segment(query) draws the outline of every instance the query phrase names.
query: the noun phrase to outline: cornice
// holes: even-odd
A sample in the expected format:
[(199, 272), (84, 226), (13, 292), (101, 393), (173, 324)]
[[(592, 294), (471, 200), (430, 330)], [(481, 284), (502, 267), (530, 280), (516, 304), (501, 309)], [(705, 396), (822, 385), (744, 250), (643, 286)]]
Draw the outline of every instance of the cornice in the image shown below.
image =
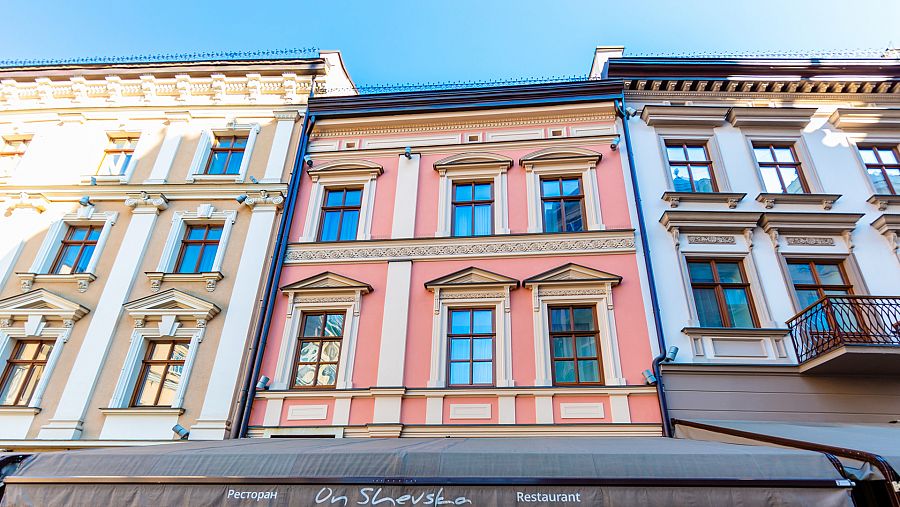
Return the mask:
[(900, 130), (900, 109), (849, 108), (838, 108), (831, 116), (829, 120), (835, 127), (843, 129), (889, 129)]
[(46, 206), (41, 203), (62, 202), (78, 202), (83, 196), (88, 195), (92, 202), (111, 201), (122, 201), (129, 198), (138, 198), (143, 192), (151, 196), (163, 196), (167, 201), (184, 200), (198, 200), (202, 201), (234, 199), (243, 194), (254, 198), (261, 197), (264, 191), (271, 200), (280, 194), (284, 195), (287, 191), (287, 184), (270, 184), (256, 183), (236, 184), (232, 182), (228, 184), (207, 184), (105, 185), (100, 186), (74, 185), (52, 187), (42, 186), (0, 186), (0, 201), (5, 201), (17, 206)]
[(426, 261), (459, 258), (484, 258), (532, 256), (596, 254), (609, 253), (633, 253), (635, 246), (633, 229), (561, 234), (523, 234), (490, 236), (475, 238), (423, 238), (388, 240), (354, 241), (339, 243), (293, 243), (288, 246), (285, 262), (289, 264), (324, 264), (350, 262), (382, 262), (401, 259)]
[(664, 100), (672, 98), (684, 100), (777, 100), (785, 102), (798, 101), (809, 103), (845, 103), (849, 102), (864, 103), (900, 103), (900, 93), (886, 93), (882, 94), (870, 93), (835, 93), (821, 94), (817, 93), (745, 92), (723, 92), (671, 91), (661, 90), (657, 91), (645, 90), (638, 91), (632, 90), (625, 90), (625, 99), (641, 99)]

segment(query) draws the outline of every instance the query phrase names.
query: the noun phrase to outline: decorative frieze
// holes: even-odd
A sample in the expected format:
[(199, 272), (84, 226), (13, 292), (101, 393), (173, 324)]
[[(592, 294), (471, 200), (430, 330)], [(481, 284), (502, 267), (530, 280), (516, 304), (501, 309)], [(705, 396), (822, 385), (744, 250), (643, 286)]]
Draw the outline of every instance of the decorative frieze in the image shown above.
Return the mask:
[(442, 290), (440, 293), (440, 300), (447, 300), (472, 299), (504, 299), (508, 296), (505, 292), (483, 291), (455, 292)]
[(149, 212), (156, 213), (166, 209), (168, 205), (168, 200), (161, 194), (150, 194), (146, 192), (142, 192), (137, 196), (130, 196), (125, 199), (125, 205), (131, 208), (134, 213), (145, 213)]
[(736, 244), (735, 236), (731, 235), (687, 235), (688, 244), (719, 244), (732, 245)]
[(786, 243), (791, 246), (834, 246), (835, 244), (834, 238), (830, 237), (785, 237)]
[(243, 204), (255, 210), (257, 206), (261, 207), (268, 206), (278, 208), (282, 207), (284, 200), (284, 196), (279, 192), (270, 193), (265, 190), (261, 190), (248, 196), (243, 200)]

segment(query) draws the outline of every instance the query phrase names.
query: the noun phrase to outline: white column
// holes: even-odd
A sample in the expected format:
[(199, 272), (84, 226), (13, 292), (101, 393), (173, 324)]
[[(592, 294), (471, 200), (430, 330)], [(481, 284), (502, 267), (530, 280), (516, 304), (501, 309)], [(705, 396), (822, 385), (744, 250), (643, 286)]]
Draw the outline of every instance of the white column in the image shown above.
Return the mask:
[(261, 183), (277, 183), (282, 181), (284, 172), (284, 168), (288, 155), (291, 139), (295, 124), (299, 116), (297, 110), (291, 110), (287, 111), (276, 111), (274, 114), (277, 121), (273, 140), (264, 174)]
[(284, 199), (279, 195), (275, 196), (249, 197), (244, 203), (253, 208), (241, 256), (241, 262), (235, 276), (234, 287), (228, 305), (222, 332), (209, 380), (201, 412), (196, 423), (191, 428), (190, 440), (220, 440), (225, 438), (241, 364), (266, 259), (270, 239), (278, 208)]
[(62, 394), (54, 414), (48, 423), (42, 427), (38, 439), (64, 440), (80, 439), (83, 420), (121, 315), (122, 306), (127, 300), (142, 261), (159, 212), (167, 206), (164, 198), (143, 196), (126, 199), (125, 204), (133, 208), (133, 215), (112, 268), (108, 274), (108, 279), (93, 314), (83, 342), (72, 366)]
[(187, 126), (187, 117), (170, 117), (168, 126), (158, 154), (151, 171), (149, 178), (143, 184), (161, 184), (165, 183), (183, 137)]
[[(385, 294), (383, 322), (381, 333), (379, 360), (377, 375), (377, 387), (403, 387), (411, 276), (411, 261), (388, 262), (387, 280)], [(374, 418), (376, 423), (400, 423), (401, 400), (400, 396), (375, 396)]]
[(414, 238), (414, 233), (417, 198), (417, 190), (420, 167), (420, 154), (413, 154), (408, 160), (405, 155), (399, 155), (396, 189), (391, 234), (391, 238)]

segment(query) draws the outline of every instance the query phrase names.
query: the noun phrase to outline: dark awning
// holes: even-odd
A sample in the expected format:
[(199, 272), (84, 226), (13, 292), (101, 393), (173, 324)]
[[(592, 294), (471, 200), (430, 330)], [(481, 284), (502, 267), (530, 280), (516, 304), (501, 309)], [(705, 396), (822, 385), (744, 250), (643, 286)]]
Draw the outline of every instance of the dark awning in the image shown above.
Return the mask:
[[(88, 450), (39, 454), (9, 479), (3, 505), (172, 505), (217, 504), (238, 499), (257, 505), (315, 505), (317, 496), (325, 504), (347, 495), (350, 504), (374, 505), (377, 498), (391, 498), (398, 505), (435, 505), (435, 495), (454, 501), (464, 496), (473, 505), (506, 505), (518, 502), (536, 505), (805, 505), (838, 506), (852, 505), (847, 483), (823, 454), (803, 451), (661, 438), (556, 438), (410, 439), (251, 439), (216, 442), (190, 442), (168, 445)], [(380, 505), (396, 505), (389, 500)]]

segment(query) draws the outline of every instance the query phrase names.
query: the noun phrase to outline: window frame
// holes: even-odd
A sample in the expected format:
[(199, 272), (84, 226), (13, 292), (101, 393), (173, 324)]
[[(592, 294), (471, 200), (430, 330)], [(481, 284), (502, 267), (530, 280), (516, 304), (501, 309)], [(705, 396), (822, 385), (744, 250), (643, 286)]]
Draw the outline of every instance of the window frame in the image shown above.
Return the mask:
[[(669, 171), (668, 175), (674, 190), (674, 177), (672, 170), (673, 165), (686, 168), (688, 172), (691, 188), (690, 193), (716, 193), (720, 192), (710, 148), (708, 142), (704, 140), (670, 139), (663, 139), (663, 148)], [(705, 165), (709, 173), (712, 191), (708, 192), (700, 192), (696, 190), (695, 182), (691, 168), (693, 165)], [(702, 161), (693, 161), (688, 158), (687, 151), (687, 147), (701, 147), (704, 151), (706, 159)], [(668, 148), (681, 147), (685, 154), (685, 161), (672, 161), (668, 155)]]
[[(497, 327), (496, 306), (460, 306), (448, 308), (448, 323), (446, 331), (447, 358), (445, 375), (447, 388), (491, 388), (496, 386), (497, 376), (496, 360), (497, 356)], [(470, 334), (455, 334), (450, 332), (453, 312), (468, 312), (470, 317)], [(474, 311), (489, 311), (491, 315), (491, 333), (474, 333)], [(474, 340), (486, 338), (491, 338), (491, 360), (474, 360)], [(469, 366), (469, 383), (451, 383), (451, 364), (466, 362)], [(474, 366), (475, 362), (491, 362), (491, 383), (474, 383)], [(452, 339), (468, 338), (469, 346), (469, 358), (462, 360), (453, 360), (452, 355)]]
[[(583, 179), (581, 175), (567, 175), (563, 174), (559, 175), (543, 175), (539, 177), (540, 213), (542, 232), (548, 234), (574, 233), (585, 232), (590, 230), (587, 223), (587, 217), (585, 201), (585, 187)], [(561, 224), (564, 230), (566, 226), (564, 202), (578, 200), (581, 215), (582, 229), (579, 231), (560, 230), (562, 231), (547, 231), (546, 217), (543, 206), (547, 200), (558, 201), (562, 204), (561, 209)], [(579, 192), (578, 196), (568, 196), (562, 195), (562, 181), (576, 179), (579, 184)], [(560, 189), (560, 196), (545, 197), (544, 192), (544, 182), (554, 180), (559, 181)]]
[[(495, 186), (493, 180), (468, 179), (460, 179), (451, 181), (450, 220), (450, 236), (459, 238), (480, 237), (491, 236), (495, 234)], [(472, 234), (466, 235), (457, 234), (456, 227), (457, 223), (456, 218), (456, 212), (457, 206), (466, 206), (471, 209), (472, 223)], [(487, 204), (490, 206), (490, 218), (488, 224), (490, 233), (486, 234), (475, 234), (475, 206)], [(456, 190), (459, 185), (468, 186), (472, 186), (472, 193), (473, 197), (471, 201), (456, 201)], [(475, 185), (481, 185), (486, 183), (490, 188), (490, 200), (479, 200), (475, 199), (474, 189)]]
[[(212, 221), (207, 223), (189, 223), (185, 225), (180, 244), (179, 254), (172, 268), (174, 273), (185, 274), (195, 274), (207, 272), (213, 272), (213, 268), (215, 264), (215, 255), (213, 261), (213, 266), (210, 266), (210, 270), (204, 271), (199, 269), (206, 248), (214, 244), (216, 249), (216, 256), (218, 256), (218, 250), (220, 246), (221, 238), (224, 231), (224, 224), (219, 224)], [(197, 244), (201, 245), (199, 254), (193, 271), (181, 271), (181, 265), (188, 246)], [(199, 240), (195, 239), (188, 239), (192, 230), (202, 228), (204, 229), (204, 238)], [(219, 238), (214, 240), (207, 239), (211, 229), (216, 227), (220, 227)]]
[[(752, 284), (748, 275), (746, 267), (742, 259), (726, 257), (692, 256), (685, 259), (686, 267), (686, 273), (689, 284), (689, 290), (698, 324), (700, 324), (700, 311), (693, 293), (695, 288), (711, 288), (715, 290), (718, 311), (723, 324), (720, 328), (737, 329), (746, 329), (761, 328), (760, 320), (752, 290)], [(754, 328), (743, 328), (730, 325), (731, 318), (727, 311), (727, 304), (724, 298), (724, 288), (742, 288), (745, 292)], [(716, 262), (736, 263), (739, 267), (743, 283), (723, 283), (718, 281), (719, 277)], [(700, 264), (709, 262), (713, 275), (713, 282), (694, 282), (690, 274), (690, 264)]]
[[(869, 172), (873, 168), (880, 170), (887, 186), (890, 192), (882, 195), (892, 195), (896, 196), (900, 195), (900, 188), (895, 188), (886, 172), (886, 168), (889, 167), (900, 170), (900, 150), (897, 146), (890, 143), (873, 143), (856, 144), (857, 155), (861, 161), (866, 178), (875, 193), (878, 194), (877, 190)], [(894, 164), (886, 164), (882, 161), (879, 152), (888, 151), (892, 152), (898, 163)], [(876, 164), (866, 163), (862, 156), (862, 150), (872, 150), (878, 161)]]
[[(0, 407), (29, 407), (34, 399), (42, 380), (48, 373), (48, 365), (52, 356), (54, 349), (57, 345), (57, 340), (53, 339), (43, 339), (39, 336), (14, 340), (10, 353), (6, 359), (6, 364), (3, 372), (0, 376), (0, 392), (4, 389), (9, 381), (14, 365), (19, 364), (28, 364), (28, 371), (23, 382), (19, 387), (16, 397), (17, 403), (11, 404), (0, 404)], [(30, 343), (37, 343), (38, 347), (35, 351), (35, 357), (42, 345), (49, 345), (50, 349), (47, 354), (45, 359), (41, 360), (33, 359), (13, 359), (21, 348)], [(27, 399), (22, 402), (18, 402), (21, 398), (34, 372), (34, 369), (39, 365), (43, 368), (40, 375)]]
[(353, 186), (362, 187), (360, 214), (357, 230), (356, 240), (370, 240), (373, 218), (377, 178), (383, 173), (383, 169), (380, 165), (364, 160), (339, 160), (318, 165), (314, 161), (312, 167), (305, 171), (311, 182), (303, 229), (298, 241), (306, 243), (313, 243), (317, 241), (320, 226), (321, 210), (327, 190), (333, 188), (345, 188)]
[[(820, 298), (825, 296), (824, 291), (831, 289), (846, 290), (849, 296), (854, 294), (854, 286), (846, 268), (844, 260), (831, 258), (805, 257), (790, 257), (785, 259), (788, 277), (795, 298), (799, 301), (798, 290), (815, 290)], [(816, 264), (827, 265), (836, 265), (844, 282), (842, 285), (826, 284), (822, 284), (818, 273), (815, 267)], [(790, 268), (791, 264), (798, 265), (806, 265), (811, 267), (814, 283), (810, 284), (796, 283), (791, 275)]]
[[(335, 390), (340, 382), (341, 359), (344, 353), (345, 340), (348, 319), (345, 311), (324, 309), (320, 310), (300, 311), (300, 325), (297, 334), (294, 339), (296, 343), (292, 361), (291, 375), (289, 384), (289, 388), (293, 390)], [(333, 364), (335, 368), (335, 385), (318, 385), (318, 374), (315, 378), (313, 385), (304, 386), (296, 384), (296, 374), (301, 364), (299, 360), (302, 341), (317, 341), (319, 344), (316, 361), (301, 363), (305, 365), (314, 365), (317, 373), (320, 366)], [(324, 331), (328, 315), (341, 315), (343, 318), (340, 336), (330, 337), (323, 334), (318, 336), (303, 336), (308, 316), (324, 316), (322, 331)], [(339, 348), (337, 360), (325, 362), (320, 361), (322, 350), (326, 342), (338, 342)]]
[[(146, 407), (161, 408), (173, 408), (177, 395), (184, 380), (185, 367), (190, 353), (191, 340), (180, 338), (171, 337), (154, 340), (150, 340), (147, 344), (132, 391), (129, 408), (142, 408)], [(160, 378), (160, 383), (157, 389), (153, 404), (140, 406), (137, 402), (143, 390), (146, 379), (152, 366), (158, 364), (165, 364), (163, 374)], [(159, 405), (159, 399), (162, 393), (166, 375), (173, 365), (182, 367), (182, 373), (179, 382), (173, 393), (173, 403), (168, 405)], [(152, 360), (152, 354), (156, 347), (162, 344), (171, 346), (169, 356), (176, 345), (181, 344), (188, 346), (188, 352), (182, 360), (173, 360), (169, 358), (162, 360)]]
[[(107, 146), (104, 150), (104, 154), (94, 176), (97, 176), (120, 179), (126, 177), (129, 173), (130, 166), (135, 162), (135, 153), (142, 136), (139, 134), (129, 134), (120, 135), (108, 135), (108, 141)], [(119, 164), (119, 174), (103, 174), (99, 171), (103, 170), (109, 157), (117, 155), (124, 155), (127, 161)], [(120, 148), (115, 146), (116, 141), (125, 140), (130, 141), (130, 147), (126, 148)]]
[[(76, 212), (66, 214), (61, 219), (54, 222), (48, 229), (40, 248), (31, 265), (28, 272), (33, 273), (41, 277), (63, 277), (70, 278), (88, 275), (96, 275), (95, 271), (109, 237), (118, 217), (118, 212), (96, 212), (94, 205), (82, 207)], [(84, 272), (64, 275), (53, 275), (51, 271), (57, 257), (61, 253), (62, 242), (70, 228), (82, 226), (102, 227), (91, 257)]]
[[(597, 308), (596, 304), (562, 303), (549, 303), (547, 307), (547, 324), (550, 355), (551, 381), (554, 386), (568, 387), (575, 386), (591, 386), (606, 385), (603, 371), (604, 367)], [(557, 382), (556, 377), (556, 358), (553, 352), (553, 339), (561, 335), (573, 338), (573, 354), (571, 359), (573, 363), (576, 382)], [(582, 382), (578, 380), (578, 365), (579, 357), (577, 351), (577, 337), (592, 335), (594, 340), (596, 355), (591, 359), (596, 360), (599, 380), (595, 382)], [(574, 311), (576, 309), (590, 309), (592, 314), (593, 326), (592, 331), (578, 331), (574, 329)], [(552, 331), (552, 310), (568, 309), (572, 326), (572, 329), (565, 331)]]
[[(97, 244), (103, 231), (103, 227), (96, 225), (82, 225), (74, 224), (68, 226), (66, 230), (48, 274), (57, 275), (61, 275), (80, 274), (89, 272), (87, 269), (91, 261), (90, 257), (84, 270), (78, 271), (75, 269), (68, 273), (58, 273), (63, 256), (67, 247), (78, 245), (80, 246), (73, 268), (77, 268), (87, 246), (93, 246), (95, 252)], [(74, 231), (80, 228), (87, 228), (88, 230), (84, 240), (71, 240)], [(94, 240), (89, 239), (91, 234), (95, 229), (98, 230), (98, 238)], [(93, 257), (93, 250), (90, 256)]]
[[(249, 141), (250, 134), (242, 135), (234, 132), (232, 133), (214, 134), (206, 161), (200, 174), (204, 176), (238, 176), (243, 162), (243, 157), (247, 155), (246, 151)], [(227, 153), (224, 165), (224, 172), (220, 174), (213, 174), (209, 172), (215, 156), (220, 153)], [(237, 173), (231, 173), (227, 172), (232, 156), (237, 152), (241, 153), (241, 166), (239, 164)], [(231, 145), (227, 147), (219, 146), (220, 142), (226, 138), (231, 140)], [(238, 147), (233, 146), (239, 140), (244, 140), (243, 146)]]
[[(245, 181), (253, 155), (255, 145), (261, 126), (257, 123), (250, 124), (232, 124), (228, 128), (218, 129), (203, 129), (200, 133), (197, 146), (186, 178), (187, 182), (202, 181), (232, 181), (240, 183)], [(211, 162), (216, 138), (224, 136), (242, 136), (247, 134), (247, 140), (238, 174), (206, 174), (206, 169)]]
[[(751, 154), (756, 164), (761, 182), (763, 193), (767, 193), (789, 195), (801, 195), (814, 193), (809, 183), (804, 166), (803, 161), (799, 156), (795, 142), (784, 141), (751, 140)], [(803, 190), (801, 193), (792, 193), (787, 191), (780, 169), (782, 166), (787, 167), (792, 166), (796, 169), (799, 181)], [(773, 168), (779, 180), (782, 190), (779, 192), (774, 192), (766, 187), (763, 171), (763, 167)], [(790, 163), (778, 162), (774, 150), (776, 148), (789, 148), (791, 152), (794, 162)], [(768, 148), (773, 158), (773, 162), (760, 162), (756, 155), (756, 150), (760, 148)]]
[[(365, 189), (361, 186), (332, 186), (325, 187), (320, 208), (316, 237), (316, 241), (321, 242), (340, 242), (353, 241), (358, 238), (360, 227), (360, 220), (362, 216), (363, 197), (365, 194)], [(337, 232), (337, 239), (329, 240), (323, 239), (324, 227), (326, 212), (340, 211), (340, 217)], [(345, 211), (357, 211), (357, 217), (356, 230), (352, 239), (340, 239), (343, 226), (343, 220)], [(353, 206), (345, 206), (347, 191), (360, 190), (360, 201), (359, 205)], [(342, 204), (339, 206), (331, 206), (327, 205), (328, 197), (331, 192), (342, 192)]]
[(166, 240), (160, 260), (157, 266), (156, 272), (169, 275), (178, 274), (175, 270), (180, 252), (181, 242), (185, 235), (188, 227), (196, 225), (222, 225), (223, 229), (219, 240), (219, 244), (213, 264), (210, 272), (217, 273), (221, 271), (232, 229), (237, 216), (237, 210), (216, 210), (212, 205), (201, 205), (194, 211), (177, 211), (173, 214), (171, 227)]

